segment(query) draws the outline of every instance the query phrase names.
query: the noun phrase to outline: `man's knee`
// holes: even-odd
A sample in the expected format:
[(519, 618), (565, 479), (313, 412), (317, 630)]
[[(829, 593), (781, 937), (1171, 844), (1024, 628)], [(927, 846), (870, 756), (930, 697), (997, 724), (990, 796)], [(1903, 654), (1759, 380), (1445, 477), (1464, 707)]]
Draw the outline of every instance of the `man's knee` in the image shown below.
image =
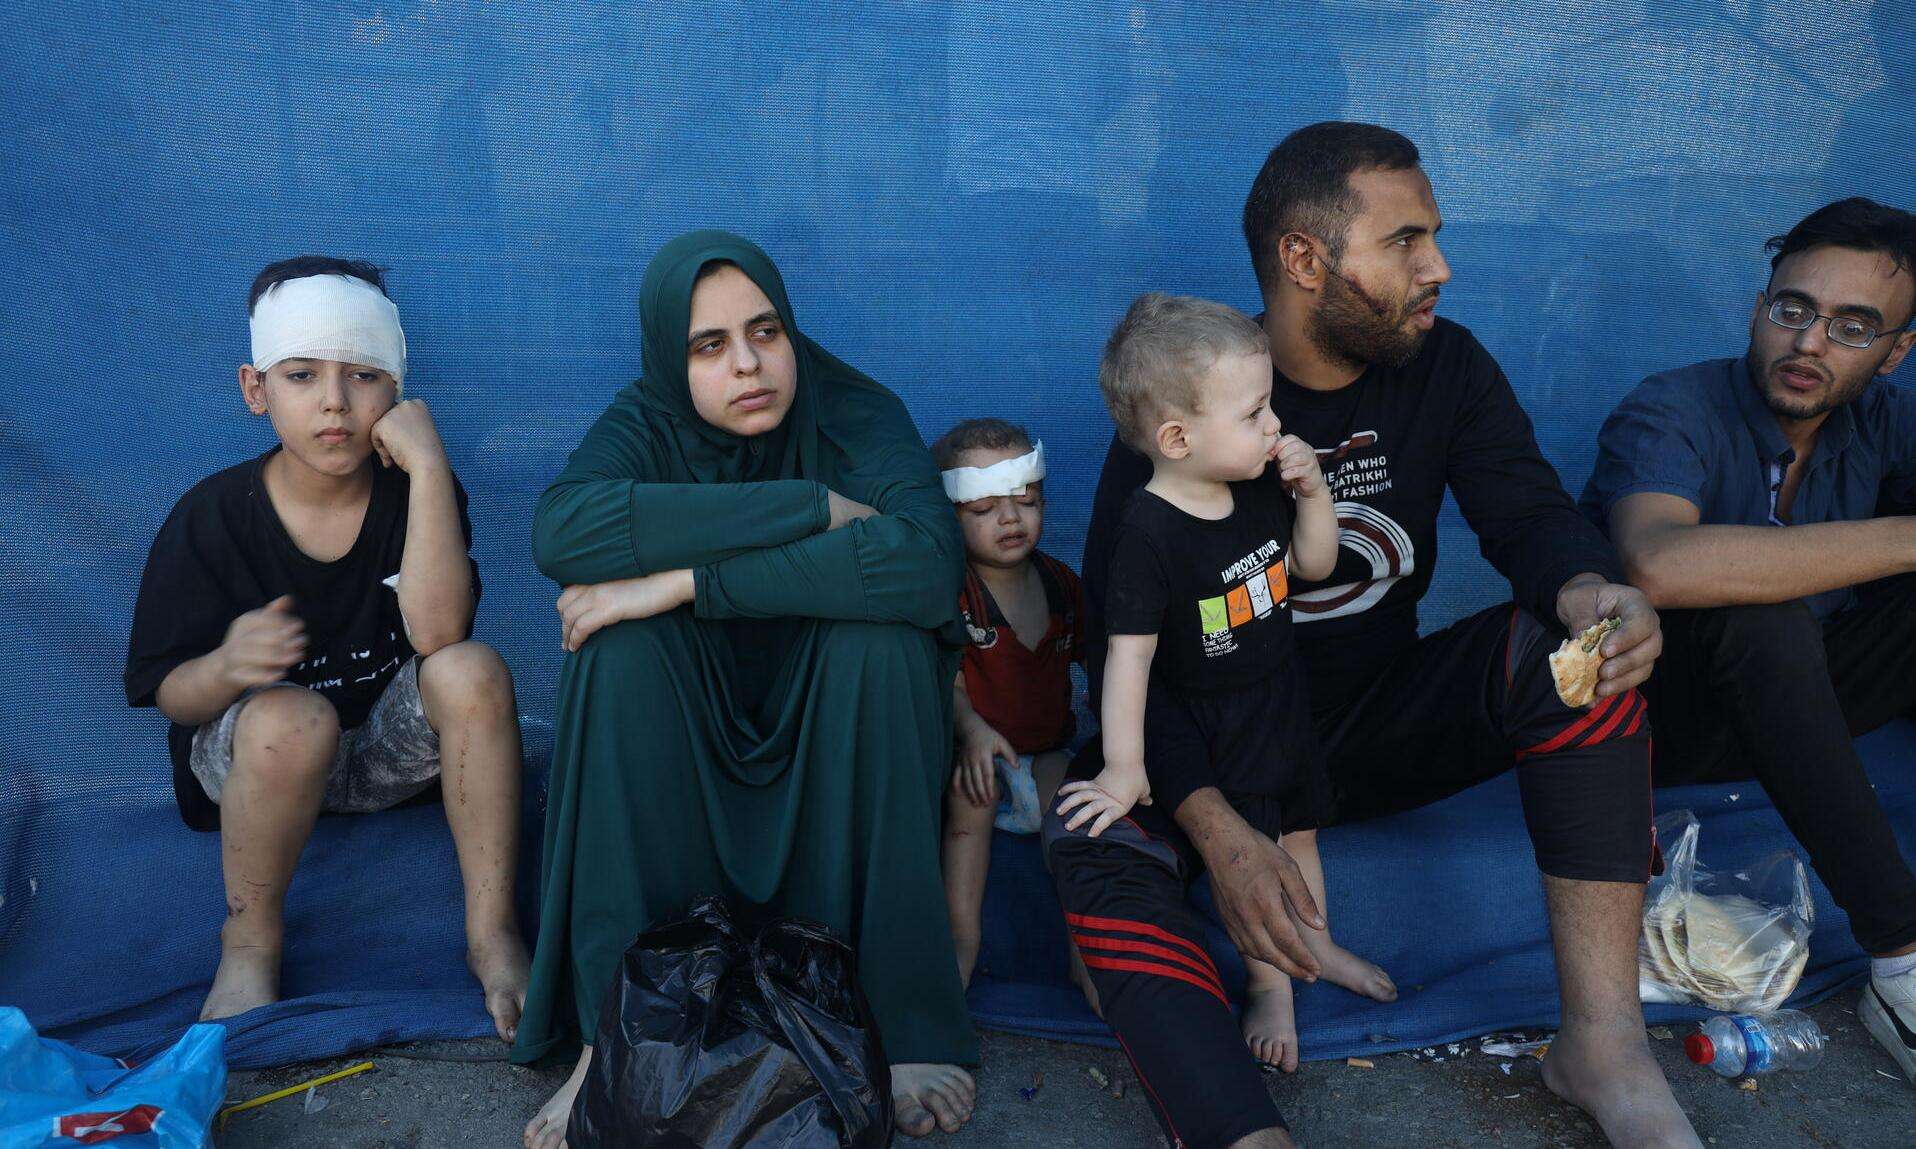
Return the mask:
[(422, 658), (417, 671), (420, 696), (431, 718), (481, 710), (510, 712), (515, 706), (512, 675), (500, 655), (485, 643), (468, 640), (442, 648)]
[(1783, 603), (1740, 605), (1691, 611), (1691, 625), (1706, 647), (1736, 658), (1782, 658), (1798, 664), (1805, 656), (1822, 657), (1822, 628), (1806, 603), (1799, 599)]
[(277, 780), (306, 783), (316, 775), (322, 779), (330, 769), (338, 745), (340, 726), (336, 710), (324, 696), (307, 688), (287, 686), (262, 691), (246, 701), (235, 723), (233, 738), (233, 770)]

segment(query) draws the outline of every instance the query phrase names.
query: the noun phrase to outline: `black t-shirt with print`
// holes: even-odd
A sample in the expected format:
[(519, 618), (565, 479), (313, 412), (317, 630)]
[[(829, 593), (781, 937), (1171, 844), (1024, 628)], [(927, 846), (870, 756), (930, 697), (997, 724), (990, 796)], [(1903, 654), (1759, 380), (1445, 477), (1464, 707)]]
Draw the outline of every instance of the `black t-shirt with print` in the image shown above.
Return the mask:
[[(135, 707), (155, 706), (158, 687), (175, 668), (219, 648), (233, 619), (288, 594), (307, 631), (306, 659), (286, 673), (286, 680), (317, 690), (333, 704), (343, 730), (360, 726), (392, 678), (415, 653), (406, 635), (395, 588), (405, 545), (410, 487), (407, 475), (398, 468), (375, 467), (372, 491), (358, 537), (349, 552), (334, 561), (322, 562), (299, 551), (270, 501), (262, 476), (269, 453), (209, 476), (181, 498), (153, 541), (136, 602), (125, 675), (126, 698)], [(219, 813), (189, 769), (192, 728), (173, 724), (169, 736), (175, 788), (183, 819), (194, 829), (217, 829)], [(472, 542), (465, 490), (454, 480), (466, 546)], [(476, 599), (480, 584), (475, 564), (472, 582)]]
[[(1555, 596), (1569, 578), (1588, 571), (1621, 583), (1622, 569), (1608, 541), (1579, 512), (1537, 446), (1532, 425), (1497, 362), (1465, 327), (1440, 318), (1418, 355), (1402, 368), (1373, 364), (1348, 387), (1329, 393), (1309, 391), (1278, 374), (1271, 401), (1285, 428), (1315, 448), (1336, 502), (1341, 536), (1336, 566), (1327, 579), (1292, 587), (1298, 647), (1309, 672), (1313, 705), (1332, 709), (1359, 695), (1397, 655), (1418, 640), (1418, 603), (1428, 590), (1437, 560), (1437, 525), (1446, 490), (1453, 494), (1486, 559), (1509, 580), (1517, 601), (1546, 625), (1556, 625)], [(1094, 693), (1098, 688), (1103, 654), (1099, 621), (1116, 523), (1132, 492), (1150, 479), (1150, 461), (1114, 439), (1103, 466), (1081, 567), (1093, 623), (1087, 635)]]
[(1231, 484), (1234, 508), (1226, 518), (1211, 521), (1188, 514), (1145, 488), (1133, 492), (1114, 537), (1104, 607), (1105, 630), (1110, 634), (1157, 634), (1151, 685), (1181, 694), (1213, 694), (1242, 688), (1295, 668), (1286, 565), (1295, 515), (1293, 499), (1270, 468), (1259, 479)]

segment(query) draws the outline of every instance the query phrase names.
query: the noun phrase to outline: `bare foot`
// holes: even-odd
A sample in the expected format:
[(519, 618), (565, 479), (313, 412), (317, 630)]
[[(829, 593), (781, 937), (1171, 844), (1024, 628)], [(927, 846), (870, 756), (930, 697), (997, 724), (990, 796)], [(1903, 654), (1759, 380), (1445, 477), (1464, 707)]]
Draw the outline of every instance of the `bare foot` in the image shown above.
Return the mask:
[(1240, 1021), (1246, 1044), (1258, 1061), (1290, 1073), (1295, 1073), (1299, 1062), (1299, 1047), (1294, 1014), (1292, 988), (1289, 977), (1281, 975), (1267, 984), (1254, 984), (1247, 988), (1246, 1002)]
[(1628, 1031), (1567, 1038), (1560, 1034), (1543, 1061), (1542, 1072), (1546, 1085), (1561, 1098), (1580, 1108), (1597, 1121), (1609, 1143), (1621, 1149), (1700, 1149), (1700, 1141), (1674, 1097), (1639, 1027)]
[(590, 1064), (593, 1050), (591, 1046), (585, 1046), (572, 1074), (530, 1121), (524, 1130), (523, 1142), (526, 1149), (566, 1149), (565, 1138), (573, 1104)]
[(891, 1066), (894, 1113), (897, 1129), (910, 1137), (925, 1137), (937, 1128), (949, 1133), (955, 1132), (970, 1120), (976, 1097), (976, 1084), (964, 1069), (949, 1065), (910, 1063)]
[(529, 960), (523, 943), (516, 931), (509, 930), (487, 937), (468, 940), (467, 965), (482, 986), (487, 1009), (502, 1040), (508, 1043), (514, 1042), (517, 1025), (524, 1007), (529, 980)]
[(281, 955), (278, 946), (242, 944), (223, 944), (221, 960), (211, 989), (200, 1014), (200, 1021), (209, 1021), (241, 1014), (276, 1001)]
[(1379, 966), (1331, 942), (1312, 949), (1322, 965), (1320, 979), (1381, 1002), (1392, 1002), (1398, 999), (1398, 990), (1387, 972)]

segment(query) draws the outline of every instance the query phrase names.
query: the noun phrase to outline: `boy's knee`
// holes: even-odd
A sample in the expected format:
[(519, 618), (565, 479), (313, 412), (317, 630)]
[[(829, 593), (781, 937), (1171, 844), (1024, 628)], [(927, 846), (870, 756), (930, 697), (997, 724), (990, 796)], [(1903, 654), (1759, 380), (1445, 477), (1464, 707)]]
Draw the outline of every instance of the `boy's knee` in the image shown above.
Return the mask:
[(513, 684), (509, 670), (500, 655), (491, 647), (478, 641), (468, 640), (442, 648), (421, 659), (417, 672), (421, 699), (429, 709), (468, 706), (497, 706), (509, 710), (514, 706)]
[(336, 710), (322, 694), (302, 687), (278, 687), (260, 692), (247, 700), (236, 721), (233, 738), (234, 770), (308, 773), (328, 770), (339, 742), (340, 726)]

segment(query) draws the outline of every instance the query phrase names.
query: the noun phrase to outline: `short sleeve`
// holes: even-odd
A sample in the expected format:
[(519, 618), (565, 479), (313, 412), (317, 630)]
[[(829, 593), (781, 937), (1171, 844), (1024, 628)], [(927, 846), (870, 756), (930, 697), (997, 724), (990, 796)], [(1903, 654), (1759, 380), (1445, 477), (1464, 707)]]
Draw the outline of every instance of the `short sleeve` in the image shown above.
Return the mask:
[(1637, 493), (1660, 493), (1678, 496), (1701, 509), (1708, 503), (1708, 489), (1718, 462), (1707, 427), (1710, 411), (1685, 390), (1653, 377), (1628, 395), (1605, 422), (1598, 435), (1598, 455), (1585, 503), (1604, 518), (1619, 500)]
[(1135, 527), (1122, 527), (1114, 543), (1109, 567), (1104, 616), (1106, 632), (1110, 634), (1160, 634), (1169, 599), (1170, 591), (1168, 574), (1158, 548), (1146, 534)]
[(211, 507), (192, 508), (183, 502), (164, 523), (152, 544), (137, 595), (124, 678), (127, 702), (136, 707), (156, 706), (158, 688), (173, 670), (216, 649), (223, 640), (226, 627), (243, 611), (230, 601), (214, 565), (222, 537), (209, 521)]

